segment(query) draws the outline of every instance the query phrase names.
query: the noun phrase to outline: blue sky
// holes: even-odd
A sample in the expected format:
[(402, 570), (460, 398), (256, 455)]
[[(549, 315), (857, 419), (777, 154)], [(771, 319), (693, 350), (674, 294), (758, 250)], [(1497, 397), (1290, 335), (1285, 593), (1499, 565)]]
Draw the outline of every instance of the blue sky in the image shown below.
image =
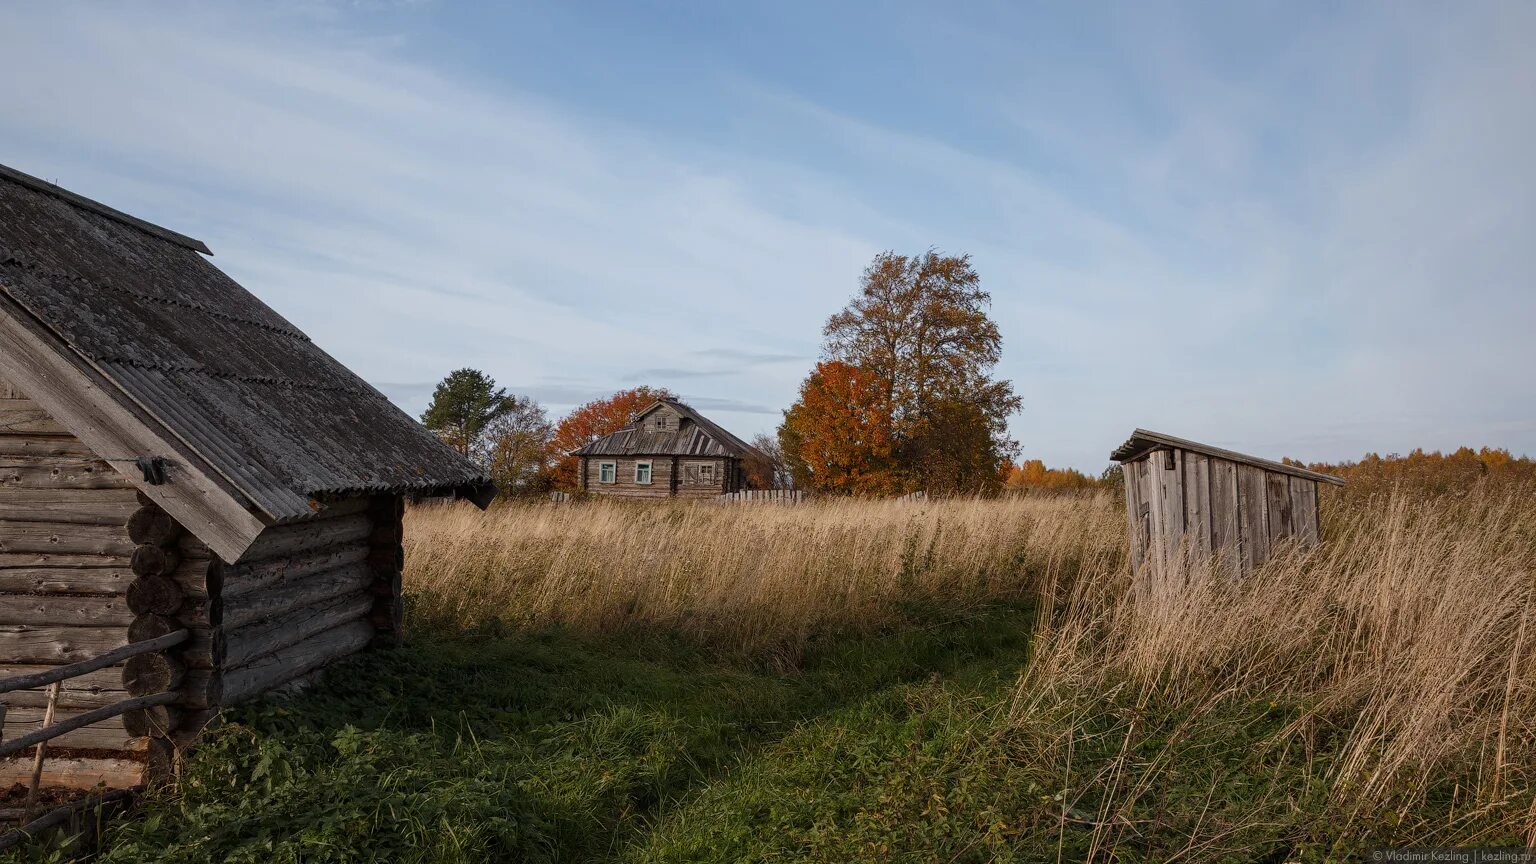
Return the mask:
[(215, 262), (415, 415), (445, 372), (468, 364), (561, 413), (576, 403), (639, 383), (669, 386), (742, 436), (772, 429), (817, 355), (821, 323), (853, 294), (862, 268), (880, 250), (970, 252), (1006, 341), (1000, 374), (1013, 380), (1026, 405), (1011, 425), (1027, 457), (1096, 471), (1135, 425), (1264, 455), (1340, 460), (1365, 453), (1487, 444), (1536, 454), (1536, 59), (1536, 4), (1240, 4), (346, 3), (12, 4), (0, 38), (0, 161), (198, 238), (214, 248)]

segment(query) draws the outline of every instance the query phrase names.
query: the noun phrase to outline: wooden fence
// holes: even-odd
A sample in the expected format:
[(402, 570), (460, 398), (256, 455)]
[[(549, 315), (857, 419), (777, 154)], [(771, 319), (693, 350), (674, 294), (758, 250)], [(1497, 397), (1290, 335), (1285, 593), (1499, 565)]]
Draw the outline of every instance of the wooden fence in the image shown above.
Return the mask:
[(769, 490), (746, 490), (719, 495), (715, 500), (721, 503), (765, 503), (788, 504), (802, 503), (810, 499), (810, 495), (803, 490), (787, 489), (773, 489)]
[[(137, 671), (146, 680), (157, 679), (159, 692), (126, 698), (57, 722), (53, 719), (63, 682), (139, 657), (158, 659), (155, 655), (187, 641), (191, 634), (184, 628), (157, 637), (132, 643), (85, 660), (39, 672), (0, 678), (0, 694), (46, 687), (47, 700), (42, 727), (9, 741), (0, 741), (0, 759), (34, 747), (33, 767), (27, 794), (19, 819), (21, 826), (0, 836), (0, 850), (8, 849), (43, 830), (62, 824), (77, 812), (131, 797), (132, 790), (122, 790), (86, 797), (53, 810), (37, 819), (29, 820), (38, 794), (48, 741), (83, 727), (134, 711), (150, 713), (181, 700), (182, 694), (176, 691), (174, 676), (158, 677), (155, 667), (169, 664), (152, 662), (138, 671), (132, 663), (125, 672), (125, 678)], [(0, 735), (3, 735), (4, 705), (0, 703)]]

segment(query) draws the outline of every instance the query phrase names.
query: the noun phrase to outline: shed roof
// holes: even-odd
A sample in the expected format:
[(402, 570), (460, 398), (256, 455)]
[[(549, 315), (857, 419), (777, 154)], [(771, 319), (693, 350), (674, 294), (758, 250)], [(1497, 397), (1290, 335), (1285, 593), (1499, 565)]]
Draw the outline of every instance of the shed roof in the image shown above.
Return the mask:
[[(210, 481), (268, 524), (304, 519), (324, 507), (316, 498), (350, 493), (455, 491), (482, 499), (492, 487), (485, 472), (444, 445), (372, 387), (310, 341), (305, 334), (207, 261), (203, 243), (140, 220), (0, 165), (0, 319), (36, 338), (38, 362), (67, 361), (74, 390), (96, 387), (97, 408), (138, 423), (175, 449), (174, 453), (100, 453), (133, 478), (122, 463), (143, 454), (177, 458), (188, 471), (208, 473)], [(69, 424), (85, 421), (63, 392), (64, 378), (33, 372), (31, 397), (99, 452), (85, 432)], [(20, 360), (0, 355), (0, 362), (13, 368)]]
[(1132, 461), (1153, 450), (1171, 448), (1181, 449), (1260, 468), (1264, 470), (1343, 486), (1346, 482), (1339, 477), (1240, 453), (1160, 433), (1137, 428), (1127, 441), (1110, 454), (1111, 459), (1121, 463)]
[[(751, 446), (680, 401), (673, 399), (660, 399), (636, 415), (635, 420), (619, 431), (599, 439), (575, 451), (573, 455), (584, 456), (660, 456), (745, 457), (754, 450)], [(642, 419), (664, 406), (670, 407), (693, 424), (679, 424), (677, 431), (659, 432), (642, 429)]]

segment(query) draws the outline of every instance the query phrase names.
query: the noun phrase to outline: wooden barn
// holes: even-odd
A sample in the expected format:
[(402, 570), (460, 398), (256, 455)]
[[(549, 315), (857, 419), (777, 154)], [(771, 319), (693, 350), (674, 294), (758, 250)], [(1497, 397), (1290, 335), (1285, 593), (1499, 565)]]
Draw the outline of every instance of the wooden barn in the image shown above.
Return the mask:
[(0, 167), (0, 703), (4, 709), (0, 787), (32, 775), (41, 751), (29, 744), (48, 738), (42, 785), (131, 785), (192, 739), (219, 709), (312, 674), (334, 660), (400, 637), (401, 521), (405, 496), (453, 494), (486, 503), (493, 490), (483, 472), (445, 446), (287, 321), (209, 263), (202, 243), (118, 212), (11, 169)]
[(1318, 483), (1345, 484), (1336, 477), (1139, 428), (1110, 457), (1121, 464), (1124, 478), (1133, 567), (1176, 561), (1180, 555), (1204, 556), (1221, 555), (1237, 572), (1246, 573), (1269, 558), (1272, 551), (1286, 541), (1312, 545), (1320, 541)]
[(747, 488), (743, 462), (753, 451), (751, 446), (681, 402), (663, 398), (645, 409), (627, 426), (574, 452), (580, 459), (579, 488), (590, 493), (623, 498), (713, 498)]

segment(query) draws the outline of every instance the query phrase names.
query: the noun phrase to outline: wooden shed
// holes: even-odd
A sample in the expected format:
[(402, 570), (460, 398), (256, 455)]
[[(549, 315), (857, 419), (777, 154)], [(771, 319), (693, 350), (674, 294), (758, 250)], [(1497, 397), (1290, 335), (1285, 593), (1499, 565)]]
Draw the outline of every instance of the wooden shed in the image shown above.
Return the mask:
[[(43, 785), (129, 785), (195, 735), (219, 709), (316, 672), (332, 661), (400, 636), (401, 519), (406, 496), (451, 494), (485, 503), (494, 492), (484, 471), (453, 452), (291, 324), (209, 263), (203, 243), (132, 217), (11, 169), (0, 167), (0, 703), (5, 710), (0, 752), (52, 730)], [(0, 759), (0, 787), (31, 773), (31, 749)]]
[(1286, 541), (1312, 545), (1320, 541), (1318, 483), (1345, 484), (1336, 477), (1139, 428), (1110, 457), (1121, 464), (1124, 477), (1132, 566), (1176, 562), (1181, 555), (1200, 556), (1219, 555), (1238, 572), (1246, 573), (1269, 558), (1272, 551)]
[(674, 399), (660, 399), (640, 412), (630, 424), (573, 452), (579, 459), (578, 487), (587, 493), (622, 498), (714, 498), (746, 489), (745, 459), (755, 451), (751, 446), (684, 403)]

